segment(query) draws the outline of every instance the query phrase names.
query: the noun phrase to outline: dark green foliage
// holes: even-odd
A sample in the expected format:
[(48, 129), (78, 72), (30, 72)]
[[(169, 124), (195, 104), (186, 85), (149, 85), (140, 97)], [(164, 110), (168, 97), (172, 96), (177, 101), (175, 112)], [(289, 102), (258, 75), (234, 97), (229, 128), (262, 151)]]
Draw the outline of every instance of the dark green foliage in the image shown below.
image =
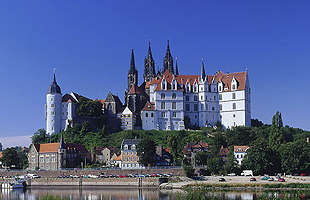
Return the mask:
[(222, 158), (218, 157), (212, 157), (207, 160), (207, 169), (213, 174), (220, 174), (223, 170), (223, 163)]
[(188, 164), (187, 165), (183, 165), (183, 169), (186, 176), (189, 177), (193, 177), (194, 175), (195, 170), (192, 165)]
[(88, 99), (84, 97), (81, 97), (78, 102), (77, 105), (77, 111), (76, 109), (77, 115), (81, 116), (98, 117), (102, 116), (103, 114), (102, 109), (102, 105), (100, 101), (95, 101)]
[(33, 136), (31, 137), (33, 145), (34, 144), (38, 144), (45, 143), (49, 142), (49, 138), (44, 129), (40, 129), (36, 132), (35, 132)]
[(227, 174), (231, 173), (240, 174), (241, 170), (236, 159), (234, 155), (233, 149), (232, 145), (229, 149), (229, 152), (226, 163), (225, 162), (224, 169), (225, 173)]
[(254, 127), (260, 127), (264, 125), (262, 121), (260, 121), (257, 119), (251, 119), (251, 126)]
[(139, 157), (139, 163), (143, 164), (145, 166), (149, 166), (154, 165), (155, 161), (156, 149), (156, 145), (155, 141), (149, 138), (145, 137), (138, 143), (137, 148), (137, 153)]
[(3, 158), (2, 156), (1, 160), (4, 166), (16, 168), (19, 168), (19, 158), (15, 147), (10, 147), (12, 148), (6, 148), (3, 152)]
[(210, 156), (211, 155), (207, 152), (200, 151), (196, 153), (195, 158), (195, 164), (199, 166), (202, 166), (207, 164), (207, 160)]

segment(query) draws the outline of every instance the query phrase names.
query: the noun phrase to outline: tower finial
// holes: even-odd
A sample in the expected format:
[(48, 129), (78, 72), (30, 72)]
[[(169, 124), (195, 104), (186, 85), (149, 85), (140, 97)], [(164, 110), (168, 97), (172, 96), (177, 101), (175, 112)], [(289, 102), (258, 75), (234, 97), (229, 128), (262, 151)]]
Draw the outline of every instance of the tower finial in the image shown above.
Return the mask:
[(204, 62), (202, 58), (202, 62), (201, 75), (201, 79), (205, 80), (203, 79), (205, 79), (205, 75)]
[(56, 77), (55, 72), (56, 74), (56, 68), (53, 68), (53, 82), (56, 83)]
[(64, 146), (64, 142), (63, 135), (61, 132), (61, 137), (60, 142), (59, 149), (64, 149), (65, 147)]
[(177, 62), (177, 57), (175, 58), (176, 62), (175, 71), (175, 75), (179, 75), (179, 72)]

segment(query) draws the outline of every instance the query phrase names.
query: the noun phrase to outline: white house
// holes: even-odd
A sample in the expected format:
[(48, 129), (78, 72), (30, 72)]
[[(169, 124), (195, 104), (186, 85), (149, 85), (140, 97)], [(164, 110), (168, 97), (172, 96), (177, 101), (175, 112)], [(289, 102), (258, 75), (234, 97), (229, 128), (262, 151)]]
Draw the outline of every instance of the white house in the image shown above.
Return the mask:
[(237, 161), (238, 161), (238, 165), (241, 165), (242, 163), (242, 161), (247, 153), (246, 151), (250, 148), (247, 146), (234, 146), (234, 155)]

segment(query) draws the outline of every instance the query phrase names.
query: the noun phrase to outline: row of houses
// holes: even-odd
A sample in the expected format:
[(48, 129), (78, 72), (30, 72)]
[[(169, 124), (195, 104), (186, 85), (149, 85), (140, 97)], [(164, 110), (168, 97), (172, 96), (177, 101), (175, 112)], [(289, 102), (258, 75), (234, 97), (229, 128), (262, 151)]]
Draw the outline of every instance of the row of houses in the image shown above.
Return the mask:
[[(62, 137), (59, 143), (31, 144), (28, 156), (29, 169), (32, 170), (40, 169), (49, 170), (56, 170), (66, 168), (74, 168), (78, 166), (86, 166), (85, 160), (90, 160), (91, 156), (89, 151), (84, 146), (79, 144), (65, 143)], [(140, 141), (139, 139), (123, 139), (119, 155), (116, 147), (111, 146), (107, 147), (97, 147), (95, 150), (95, 160), (104, 166), (111, 167), (119, 167), (122, 169), (139, 169), (146, 168), (139, 161), (139, 157), (137, 153), (137, 147)], [(201, 141), (193, 143), (188, 143), (183, 150), (184, 157), (195, 166), (195, 155), (199, 152), (210, 152), (209, 145), (204, 142)], [(159, 144), (156, 148), (156, 152), (153, 158), (155, 166), (170, 166), (173, 159), (169, 148), (165, 148)], [(240, 166), (249, 148), (248, 146), (234, 146), (234, 155)], [(218, 153), (221, 158), (226, 162), (229, 151), (227, 148), (222, 147)]]

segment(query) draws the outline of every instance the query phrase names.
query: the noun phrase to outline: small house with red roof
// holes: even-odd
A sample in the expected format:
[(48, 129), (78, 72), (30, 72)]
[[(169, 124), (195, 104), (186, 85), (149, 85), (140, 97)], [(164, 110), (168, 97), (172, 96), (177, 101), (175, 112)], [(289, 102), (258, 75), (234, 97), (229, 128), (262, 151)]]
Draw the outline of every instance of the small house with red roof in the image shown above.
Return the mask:
[(234, 146), (234, 155), (236, 159), (237, 160), (239, 165), (243, 164), (242, 163), (242, 159), (243, 160), (247, 153), (247, 151), (249, 148), (249, 146)]
[(90, 158), (90, 154), (84, 146), (79, 144), (64, 143), (62, 136), (61, 141), (57, 143), (31, 144), (28, 155), (28, 169), (33, 170), (39, 169), (50, 170), (57, 170), (67, 168), (73, 168), (77, 166), (83, 161)]
[(200, 141), (198, 142), (191, 142), (186, 145), (183, 149), (184, 158), (187, 159), (194, 165), (195, 161), (195, 156), (197, 152), (208, 152), (209, 150), (209, 145), (207, 143)]

